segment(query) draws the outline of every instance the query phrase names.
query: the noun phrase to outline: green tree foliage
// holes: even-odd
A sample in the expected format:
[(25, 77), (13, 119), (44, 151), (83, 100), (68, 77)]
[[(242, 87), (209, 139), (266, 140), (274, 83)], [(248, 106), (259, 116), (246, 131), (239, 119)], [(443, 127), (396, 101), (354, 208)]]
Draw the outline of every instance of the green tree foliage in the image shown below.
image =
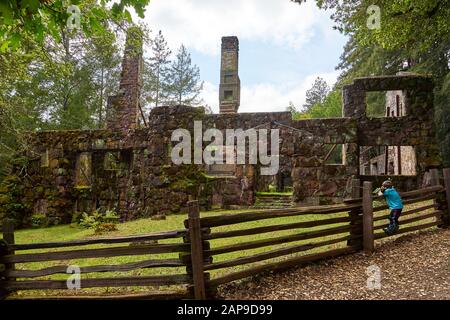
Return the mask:
[(324, 79), (320, 77), (317, 77), (314, 82), (312, 87), (308, 90), (306, 92), (306, 102), (303, 106), (304, 110), (308, 110), (313, 106), (316, 104), (324, 102), (324, 101), (328, 94), (330, 90), (329, 86), (328, 85)]
[[(24, 132), (39, 130), (96, 129), (105, 127), (107, 98), (117, 93), (120, 77), (122, 54), (124, 50), (122, 41), (125, 37), (125, 27), (112, 32), (112, 24), (105, 20), (105, 26), (109, 26), (104, 32), (94, 36), (87, 36), (83, 33), (60, 29), (60, 41), (56, 41), (54, 37), (47, 35), (42, 43), (30, 35), (24, 35), (20, 47), (0, 53), (0, 127), (0, 179), (10, 171), (16, 155), (27, 150)], [(157, 101), (166, 101), (168, 96), (168, 85), (170, 61), (166, 42), (160, 33), (152, 43), (149, 36), (150, 32), (147, 27), (141, 25), (144, 43), (153, 45), (157, 52), (152, 51), (144, 69), (144, 77), (143, 96), (151, 102), (155, 101), (155, 84), (159, 85)], [(182, 78), (177, 78), (175, 74), (172, 79), (179, 79), (183, 81), (172, 81), (173, 89), (182, 89), (182, 98), (184, 102), (194, 101), (196, 97), (192, 92), (191, 81), (185, 82), (187, 75), (198, 76), (198, 68), (191, 66), (190, 58), (184, 48), (181, 64), (173, 66), (181, 66)], [(123, 26), (128, 26), (127, 21), (121, 21)], [(148, 66), (153, 67), (154, 73)]]
[(63, 40), (61, 36), (61, 30), (66, 29), (68, 22), (72, 25), (79, 18), (79, 24), (82, 31), (86, 37), (98, 36), (108, 31), (104, 23), (108, 19), (121, 23), (124, 19), (131, 23), (131, 15), (127, 8), (134, 8), (140, 18), (144, 17), (145, 6), (149, 3), (149, 0), (122, 0), (118, 1), (108, 0), (93, 1), (88, 0), (3, 0), (0, 3), (0, 40), (1, 42), (0, 51), (4, 51), (8, 49), (16, 50), (23, 45), (23, 39), (30, 38), (42, 45), (48, 36), (52, 37), (55, 41), (60, 42)]
[(9, 51), (0, 55), (0, 73), (6, 75), (0, 79), (0, 146), (0, 167), (7, 172), (14, 152), (26, 149), (26, 145), (22, 136), (24, 132), (42, 129), (89, 129), (102, 127), (105, 119), (104, 115), (107, 96), (115, 91), (119, 80), (120, 60), (117, 39), (113, 32), (109, 31), (100, 36), (87, 38), (80, 34), (62, 34), (63, 41), (58, 43), (50, 36), (41, 44), (31, 37), (24, 39), (21, 48), (15, 51)]
[[(126, 8), (133, 7), (142, 18), (147, 0), (81, 0), (64, 1), (60, 0), (5, 0), (0, 3), (0, 108), (0, 180), (11, 172), (12, 165), (23, 166), (27, 161), (16, 156), (28, 150), (25, 137), (27, 132), (36, 130), (89, 129), (97, 129), (105, 126), (107, 97), (117, 93), (119, 83), (125, 30), (129, 30), (131, 17)], [(143, 26), (143, 41), (151, 46), (151, 57), (145, 62), (143, 96), (146, 101), (157, 104), (168, 98), (168, 85), (170, 61), (170, 51), (160, 31), (154, 41), (150, 41), (148, 28)], [(185, 49), (182, 55), (176, 58), (179, 64), (174, 63), (173, 67), (180, 67), (181, 78), (174, 75), (171, 84), (173, 90), (181, 90), (183, 102), (195, 101), (196, 96), (198, 68), (191, 66), (190, 58)], [(68, 29), (67, 20), (71, 14), (66, 11), (71, 4), (79, 6), (81, 14), (80, 21), (81, 29)], [(192, 77), (194, 81), (186, 81), (186, 76)]]
[(289, 108), (293, 115), (293, 120), (316, 118), (333, 118), (342, 117), (342, 103), (341, 92), (338, 90), (334, 90), (329, 93), (322, 102), (317, 103), (312, 106), (308, 109), (300, 112), (296, 110), (292, 104)]
[(90, 41), (89, 51), (85, 58), (86, 65), (88, 65), (95, 91), (95, 97), (94, 102), (96, 113), (93, 115), (97, 122), (97, 127), (101, 127), (105, 125), (107, 100), (108, 96), (114, 95), (119, 80), (121, 57), (118, 43), (114, 34), (110, 32), (100, 37), (92, 38)]
[(155, 38), (150, 40), (151, 57), (145, 60), (144, 77), (144, 96), (143, 98), (147, 106), (152, 107), (157, 107), (168, 98), (168, 88), (170, 60), (171, 51), (161, 31), (159, 31)]
[(198, 105), (200, 102), (198, 98), (203, 88), (203, 83), (200, 79), (200, 71), (198, 66), (192, 64), (190, 53), (189, 54), (184, 46), (182, 44), (177, 53), (175, 58), (172, 62), (168, 74), (168, 81), (169, 103), (179, 105), (183, 104), (188, 105)]

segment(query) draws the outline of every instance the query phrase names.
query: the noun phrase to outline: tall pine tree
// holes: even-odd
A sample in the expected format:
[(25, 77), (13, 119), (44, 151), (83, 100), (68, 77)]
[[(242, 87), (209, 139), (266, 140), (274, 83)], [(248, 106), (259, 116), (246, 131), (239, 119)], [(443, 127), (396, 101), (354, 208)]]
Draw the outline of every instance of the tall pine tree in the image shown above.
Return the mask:
[(200, 79), (200, 71), (197, 65), (192, 65), (191, 57), (184, 46), (185, 45), (181, 45), (174, 60), (171, 64), (169, 71), (169, 103), (179, 105), (183, 104), (188, 105), (197, 105), (200, 103), (199, 96), (203, 87), (203, 83)]
[(156, 36), (151, 42), (151, 57), (145, 62), (144, 81), (144, 99), (148, 108), (161, 106), (159, 105), (166, 100), (168, 95), (167, 91), (169, 72), (170, 58), (171, 52), (161, 30)]
[(324, 79), (320, 77), (317, 77), (313, 85), (310, 89), (306, 91), (306, 102), (303, 106), (304, 110), (307, 111), (314, 105), (319, 103), (323, 103), (327, 96), (330, 90), (330, 89), (328, 85)]

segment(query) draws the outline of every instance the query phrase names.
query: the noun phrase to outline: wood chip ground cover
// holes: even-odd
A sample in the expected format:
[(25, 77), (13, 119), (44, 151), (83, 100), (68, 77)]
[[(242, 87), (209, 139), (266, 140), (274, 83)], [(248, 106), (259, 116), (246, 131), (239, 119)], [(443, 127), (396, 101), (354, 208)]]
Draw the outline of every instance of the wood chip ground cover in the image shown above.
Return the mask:
[[(337, 258), (275, 274), (266, 274), (253, 279), (226, 285), (219, 288), (219, 299), (252, 299), (259, 300), (272, 299), (276, 300), (285, 299), (293, 300), (328, 299), (437, 299), (450, 300), (450, 229), (435, 229), (429, 231), (402, 236), (392, 239), (377, 241), (376, 251), (371, 255), (366, 255), (362, 252)], [(367, 268), (372, 265), (379, 266), (381, 273), (381, 289), (367, 289)]]

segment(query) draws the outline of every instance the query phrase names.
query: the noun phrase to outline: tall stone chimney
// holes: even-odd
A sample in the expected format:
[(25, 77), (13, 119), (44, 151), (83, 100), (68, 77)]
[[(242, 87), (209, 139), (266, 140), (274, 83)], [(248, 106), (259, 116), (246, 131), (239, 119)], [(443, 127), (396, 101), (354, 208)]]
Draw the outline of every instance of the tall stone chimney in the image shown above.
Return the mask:
[(127, 31), (125, 50), (122, 64), (122, 68), (119, 92), (117, 95), (108, 97), (107, 110), (107, 128), (116, 131), (120, 131), (126, 133), (128, 130), (137, 128), (139, 121), (139, 113), (140, 93), (142, 85), (142, 79), (143, 61), (142, 56), (143, 52), (142, 45), (142, 30), (137, 27), (130, 27)]
[(238, 73), (239, 55), (239, 42), (236, 36), (222, 37), (221, 56), (220, 88), (219, 91), (220, 113), (237, 113), (240, 103), (240, 81)]

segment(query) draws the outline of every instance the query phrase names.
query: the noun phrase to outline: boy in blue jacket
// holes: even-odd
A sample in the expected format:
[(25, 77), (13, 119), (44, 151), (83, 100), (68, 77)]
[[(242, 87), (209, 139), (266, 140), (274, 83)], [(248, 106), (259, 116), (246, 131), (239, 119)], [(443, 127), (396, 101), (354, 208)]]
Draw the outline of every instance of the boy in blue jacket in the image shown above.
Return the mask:
[(383, 181), (380, 191), (381, 195), (383, 195), (391, 211), (389, 218), (390, 223), (387, 227), (383, 229), (387, 235), (391, 235), (398, 231), (399, 227), (399, 223), (398, 220), (401, 214), (403, 207), (402, 199), (398, 193), (393, 186), (391, 180)]

